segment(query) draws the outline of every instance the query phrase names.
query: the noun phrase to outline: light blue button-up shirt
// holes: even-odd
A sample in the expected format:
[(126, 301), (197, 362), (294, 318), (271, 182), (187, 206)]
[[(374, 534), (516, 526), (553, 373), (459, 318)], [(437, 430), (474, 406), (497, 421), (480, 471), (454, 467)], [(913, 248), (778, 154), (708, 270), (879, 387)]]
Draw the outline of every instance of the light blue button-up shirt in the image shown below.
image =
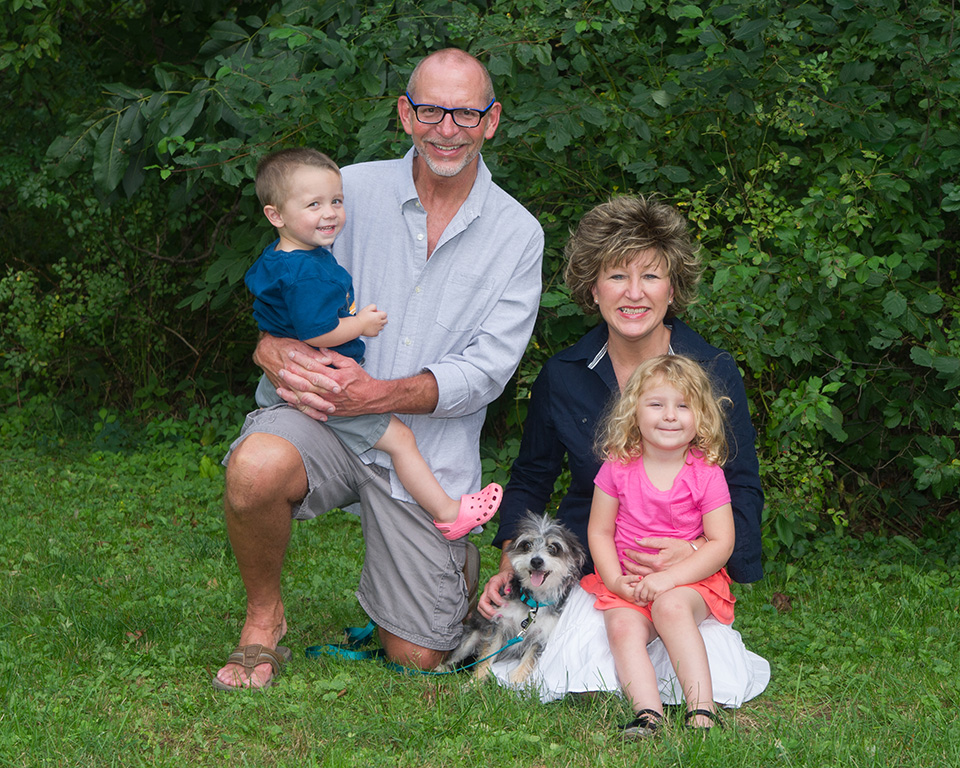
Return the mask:
[[(377, 337), (368, 339), (364, 367), (376, 379), (398, 379), (431, 371), (440, 389), (437, 409), (430, 415), (397, 415), (414, 430), (420, 451), (447, 493), (455, 498), (480, 488), (479, 436), (488, 404), (498, 397), (518, 365), (533, 329), (540, 298), (543, 231), (534, 217), (493, 182), (490, 172), (480, 158), (476, 180), (468, 197), (445, 230), (431, 256), (427, 259), (427, 215), (420, 203), (412, 176), (414, 148), (401, 159), (358, 164), (342, 169), (347, 223), (333, 246), (337, 260), (352, 274), (358, 308), (373, 303), (388, 314), (388, 324)], [(387, 454), (370, 450), (363, 459), (391, 468)], [(413, 501), (391, 470), (393, 497)]]

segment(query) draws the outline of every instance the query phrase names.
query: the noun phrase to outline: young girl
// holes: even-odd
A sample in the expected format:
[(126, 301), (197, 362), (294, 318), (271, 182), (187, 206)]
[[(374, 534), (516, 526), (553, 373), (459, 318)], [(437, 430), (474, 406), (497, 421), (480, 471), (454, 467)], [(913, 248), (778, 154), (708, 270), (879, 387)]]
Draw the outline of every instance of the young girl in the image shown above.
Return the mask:
[[(657, 677), (645, 648), (656, 636), (662, 639), (686, 699), (686, 725), (696, 728), (710, 728), (717, 720), (707, 653), (697, 625), (712, 613), (722, 623), (732, 624), (734, 602), (724, 565), (734, 549), (734, 528), (730, 497), (721, 466), (727, 455), (722, 411), (705, 372), (692, 360), (678, 356), (661, 356), (642, 363), (629, 380), (619, 401), (605, 420), (599, 443), (605, 460), (597, 477), (588, 527), (588, 542), (597, 572), (583, 578), (582, 586), (597, 597), (596, 607), (604, 611), (605, 626), (620, 684), (637, 717), (624, 727), (624, 736), (651, 736), (664, 722)], [(624, 549), (639, 549), (636, 542), (645, 537), (674, 537), (690, 541), (692, 555), (666, 570), (642, 577), (625, 574), (621, 564)]]

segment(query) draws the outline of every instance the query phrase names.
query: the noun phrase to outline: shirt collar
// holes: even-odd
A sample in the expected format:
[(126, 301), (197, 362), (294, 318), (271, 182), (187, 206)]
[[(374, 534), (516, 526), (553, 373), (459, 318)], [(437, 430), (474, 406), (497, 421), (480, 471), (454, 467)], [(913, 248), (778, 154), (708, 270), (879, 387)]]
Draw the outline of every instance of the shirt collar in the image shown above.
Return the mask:
[[(485, 201), (493, 185), (492, 176), (481, 155), (478, 159), (477, 175), (470, 192), (454, 219), (463, 217), (463, 226), (467, 225), (474, 219), (480, 216)], [(417, 202), (419, 198), (413, 178), (413, 160), (418, 154), (415, 147), (411, 146), (402, 159), (402, 181), (398, 188), (399, 200), (401, 207), (410, 202)]]

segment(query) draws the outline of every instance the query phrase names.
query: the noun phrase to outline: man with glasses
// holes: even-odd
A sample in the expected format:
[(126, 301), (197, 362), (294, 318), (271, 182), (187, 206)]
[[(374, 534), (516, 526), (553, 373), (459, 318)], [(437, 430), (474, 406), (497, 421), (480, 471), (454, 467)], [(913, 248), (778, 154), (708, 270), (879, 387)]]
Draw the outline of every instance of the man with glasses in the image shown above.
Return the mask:
[(368, 343), (364, 367), (328, 351), (318, 352), (295, 341), (264, 336), (254, 356), (290, 407), (252, 413), (226, 460), (225, 513), (228, 531), (247, 594), (247, 614), (237, 651), (217, 675), (222, 684), (238, 687), (269, 686), (288, 652), (276, 649), (287, 628), (280, 588), (281, 570), (294, 519), (301, 520), (358, 502), (365, 545), (365, 560), (356, 597), (378, 628), (387, 657), (402, 664), (430, 670), (458, 643), (469, 590), (463, 574), (466, 538), (449, 542), (405, 492), (384, 456), (372, 451), (359, 458), (345, 449), (322, 423), (328, 414), (397, 413), (413, 429), (421, 452), (447, 493), (458, 497), (480, 482), (479, 436), (487, 405), (503, 391), (529, 341), (539, 301), (543, 232), (534, 218), (494, 183), (479, 154), (485, 140), (495, 136), (501, 113), (487, 69), (466, 52), (448, 48), (425, 57), (414, 69), (405, 94), (398, 98), (398, 116), (414, 147), (401, 159), (364, 163), (342, 168), (347, 222), (333, 249), (338, 261), (352, 274), (358, 302), (372, 296), (391, 319), (379, 336)]

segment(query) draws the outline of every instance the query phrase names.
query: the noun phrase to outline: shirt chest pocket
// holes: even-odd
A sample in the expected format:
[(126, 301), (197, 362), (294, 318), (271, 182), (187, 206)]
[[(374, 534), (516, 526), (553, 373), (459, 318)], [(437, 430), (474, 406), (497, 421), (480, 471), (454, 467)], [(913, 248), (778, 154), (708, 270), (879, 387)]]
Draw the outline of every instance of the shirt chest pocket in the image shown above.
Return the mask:
[(680, 532), (685, 533), (701, 530), (702, 526), (702, 518), (699, 507), (691, 497), (670, 502), (670, 510), (673, 527)]
[(445, 284), (437, 313), (437, 323), (447, 330), (460, 332), (475, 330), (486, 317), (487, 308), (493, 296), (494, 281), (490, 278), (482, 275), (465, 273), (450, 274)]

